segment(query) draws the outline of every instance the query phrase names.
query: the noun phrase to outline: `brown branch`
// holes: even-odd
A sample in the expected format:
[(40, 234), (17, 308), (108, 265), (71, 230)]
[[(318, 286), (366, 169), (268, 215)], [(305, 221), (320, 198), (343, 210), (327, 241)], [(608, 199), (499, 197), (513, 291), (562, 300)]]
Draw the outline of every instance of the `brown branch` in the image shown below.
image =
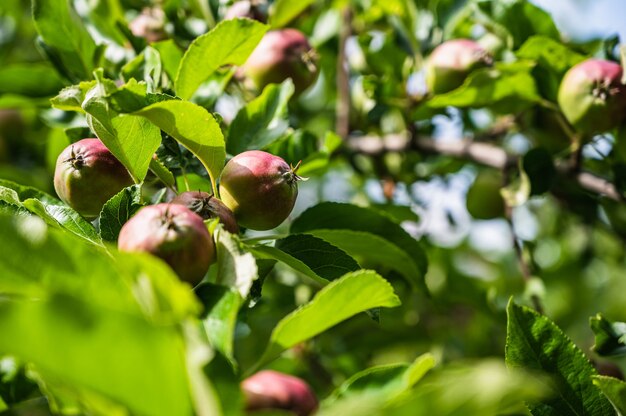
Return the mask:
[[(367, 136), (351, 137), (347, 143), (348, 149), (352, 152), (375, 156), (390, 152), (401, 152), (409, 150), (414, 150), (429, 154), (444, 155), (467, 160), (486, 166), (501, 170), (518, 163), (519, 157), (509, 154), (501, 148), (492, 144), (465, 139), (447, 139), (435, 140), (431, 138), (420, 138), (412, 140), (409, 135), (395, 134), (382, 137), (374, 136)], [(611, 182), (590, 172), (580, 171), (569, 163), (557, 163), (557, 174), (576, 181), (580, 187), (588, 191), (616, 201), (623, 201), (622, 197)]]
[(337, 60), (337, 70), (336, 83), (338, 96), (336, 103), (336, 133), (345, 140), (349, 134), (350, 110), (350, 97), (349, 74), (349, 68), (346, 53), (346, 44), (351, 34), (352, 14), (350, 7), (346, 6), (342, 12), (342, 24), (339, 35), (339, 46)]

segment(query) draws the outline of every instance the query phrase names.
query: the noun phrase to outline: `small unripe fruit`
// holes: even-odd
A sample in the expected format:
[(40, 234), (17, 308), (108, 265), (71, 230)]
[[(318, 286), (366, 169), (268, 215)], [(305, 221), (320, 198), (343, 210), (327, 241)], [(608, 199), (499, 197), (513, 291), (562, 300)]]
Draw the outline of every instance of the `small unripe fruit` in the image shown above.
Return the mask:
[(224, 203), (207, 192), (197, 191), (188, 191), (178, 195), (171, 200), (171, 203), (182, 204), (206, 220), (218, 218), (228, 232), (235, 234), (239, 233), (239, 229), (233, 213)]
[(158, 8), (145, 8), (138, 16), (129, 23), (129, 28), (133, 35), (137, 37), (144, 38), (148, 43), (152, 43), (167, 39), (168, 37), (165, 26), (166, 17), (164, 11)]
[(626, 86), (621, 83), (622, 73), (622, 67), (614, 62), (597, 59), (588, 59), (572, 67), (565, 75), (559, 88), (558, 97), (558, 103), (567, 120), (580, 132), (590, 134), (605, 132), (619, 125), (626, 115)]
[(299, 378), (278, 372), (269, 370), (265, 370), (257, 373), (242, 382), (242, 388), (245, 398), (246, 410), (281, 409), (288, 410), (299, 416), (307, 416), (313, 413), (318, 407), (318, 402), (316, 397), (307, 383)]
[(502, 185), (502, 178), (500, 174), (495, 174), (484, 171), (479, 173), (474, 182), (469, 189), (466, 198), (466, 206), (468, 211), (474, 218), (487, 220), (501, 217), (505, 214), (505, 202), (500, 192)]
[(106, 201), (126, 187), (134, 183), (128, 171), (111, 153), (99, 139), (83, 139), (65, 148), (59, 156), (57, 160), (54, 178), (54, 187), (59, 198), (83, 216), (89, 219), (97, 217)]
[(141, 208), (130, 220), (125, 223), (120, 232), (118, 242), (119, 250), (129, 252), (145, 252), (150, 253), (164, 260), (176, 273), (183, 280), (195, 286), (202, 280), (209, 267), (215, 260), (215, 249), (213, 241), (201, 217), (182, 205), (162, 203)]
[(487, 67), (492, 64), (492, 58), (488, 52), (477, 42), (467, 39), (458, 39), (444, 42), (435, 48), (428, 59), (426, 67), (426, 82), (429, 89), (433, 94), (440, 94), (448, 92), (461, 86), (469, 74), (476, 69)]
[(296, 29), (284, 29), (267, 32), (241, 69), (242, 74), (259, 90), (271, 83), (280, 83), (288, 78), (292, 78), (295, 88), (295, 93), (299, 94), (313, 84), (317, 77), (318, 71), (315, 52), (309, 43), (305, 35)]
[(268, 230), (276, 227), (286, 219), (293, 209), (298, 194), (297, 181), (301, 178), (296, 175), (296, 168), (292, 168), (280, 157), (261, 151), (246, 151), (232, 158), (225, 166), (220, 178), (220, 196), (225, 205), (231, 209), (240, 225), (255, 230)]

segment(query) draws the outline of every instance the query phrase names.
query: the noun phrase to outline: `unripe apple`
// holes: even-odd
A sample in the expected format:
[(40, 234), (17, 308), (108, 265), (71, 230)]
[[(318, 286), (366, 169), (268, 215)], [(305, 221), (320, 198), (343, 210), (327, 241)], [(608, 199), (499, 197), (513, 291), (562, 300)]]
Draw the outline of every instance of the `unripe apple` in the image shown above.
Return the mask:
[(622, 67), (614, 62), (598, 59), (588, 59), (572, 67), (565, 75), (560, 85), (558, 95), (558, 103), (567, 120), (580, 132), (590, 134), (605, 132), (619, 125), (626, 115), (626, 86), (621, 83), (622, 73)]
[(286, 219), (293, 209), (298, 194), (297, 181), (301, 179), (296, 173), (297, 168), (292, 168), (281, 158), (266, 152), (253, 150), (244, 152), (232, 158), (225, 166), (220, 179), (220, 196), (225, 205), (231, 209), (240, 225), (255, 230), (268, 230), (276, 227)]
[(138, 16), (129, 23), (129, 28), (134, 36), (144, 38), (148, 43), (152, 43), (167, 39), (168, 37), (165, 27), (166, 17), (164, 11), (159, 8), (144, 8)]
[(209, 193), (200, 191), (188, 191), (178, 195), (171, 200), (171, 203), (182, 204), (206, 220), (217, 218), (223, 224), (225, 229), (231, 233), (235, 234), (239, 233), (239, 229), (233, 213), (223, 202)]
[(104, 204), (112, 197), (126, 187), (134, 183), (128, 171), (112, 154), (99, 139), (90, 138), (81, 140), (65, 148), (57, 159), (54, 180), (54, 187), (59, 198), (86, 218), (90, 219), (98, 216)]
[(502, 178), (500, 174), (496, 174), (484, 171), (479, 173), (467, 193), (466, 198), (466, 206), (468, 211), (474, 218), (487, 220), (503, 216), (505, 213), (505, 203), (500, 191), (502, 184)]
[(432, 52), (427, 61), (426, 68), (426, 81), (428, 89), (434, 94), (440, 94), (448, 92), (461, 86), (469, 74), (476, 69), (487, 67), (491, 65), (493, 61), (489, 53), (477, 42), (467, 39), (457, 39), (444, 42), (435, 48)]
[(296, 29), (281, 29), (267, 32), (241, 69), (241, 73), (259, 90), (271, 83), (280, 83), (288, 78), (292, 78), (295, 88), (295, 93), (299, 94), (313, 84), (317, 77), (318, 73), (316, 54), (305, 35)]
[(288, 410), (299, 416), (307, 416), (313, 413), (318, 407), (318, 402), (316, 397), (307, 383), (301, 379), (293, 376), (270, 370), (264, 370), (253, 375), (242, 382), (242, 388), (245, 398), (246, 410), (281, 409)]
[(162, 203), (142, 208), (129, 220), (125, 223), (120, 232), (118, 240), (118, 250), (129, 252), (148, 252), (164, 260), (176, 273), (183, 280), (194, 286), (201, 281), (216, 257), (214, 243), (201, 217), (183, 205)]

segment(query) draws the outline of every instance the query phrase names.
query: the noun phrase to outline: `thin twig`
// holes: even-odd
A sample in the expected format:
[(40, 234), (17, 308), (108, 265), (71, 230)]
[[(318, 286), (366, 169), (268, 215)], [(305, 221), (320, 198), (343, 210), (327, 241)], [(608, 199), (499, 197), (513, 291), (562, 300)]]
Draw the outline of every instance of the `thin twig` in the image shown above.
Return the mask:
[[(509, 154), (501, 148), (495, 145), (469, 139), (447, 139), (435, 140), (431, 138), (422, 138), (412, 139), (409, 135), (395, 134), (382, 137), (372, 136), (351, 137), (347, 144), (349, 151), (374, 156), (390, 152), (402, 152), (408, 150), (414, 150), (425, 153), (450, 156), (471, 161), (486, 166), (501, 170), (508, 166), (515, 166), (520, 158)], [(570, 180), (575, 180), (581, 188), (598, 195), (604, 196), (615, 201), (621, 202), (625, 200), (611, 182), (606, 179), (585, 171), (580, 171), (578, 166), (574, 166), (570, 163), (556, 163), (556, 169), (558, 174)]]

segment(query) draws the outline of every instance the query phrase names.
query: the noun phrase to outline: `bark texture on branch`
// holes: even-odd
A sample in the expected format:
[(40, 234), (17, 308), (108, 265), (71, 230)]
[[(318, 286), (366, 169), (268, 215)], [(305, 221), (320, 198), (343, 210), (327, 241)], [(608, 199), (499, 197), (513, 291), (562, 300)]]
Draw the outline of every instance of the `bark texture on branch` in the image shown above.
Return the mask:
[[(465, 139), (447, 139), (435, 140), (431, 138), (421, 138), (413, 139), (408, 135), (397, 134), (382, 137), (372, 136), (351, 137), (347, 144), (348, 148), (353, 152), (375, 156), (390, 152), (400, 152), (408, 150), (414, 150), (432, 154), (449, 156), (474, 162), (486, 166), (501, 170), (507, 167), (516, 165), (519, 159), (517, 156), (508, 154), (505, 150), (492, 144)], [(623, 201), (622, 197), (611, 182), (589, 172), (579, 171), (566, 164), (557, 164), (557, 174), (577, 182), (581, 188), (593, 193), (604, 196), (616, 201)]]

